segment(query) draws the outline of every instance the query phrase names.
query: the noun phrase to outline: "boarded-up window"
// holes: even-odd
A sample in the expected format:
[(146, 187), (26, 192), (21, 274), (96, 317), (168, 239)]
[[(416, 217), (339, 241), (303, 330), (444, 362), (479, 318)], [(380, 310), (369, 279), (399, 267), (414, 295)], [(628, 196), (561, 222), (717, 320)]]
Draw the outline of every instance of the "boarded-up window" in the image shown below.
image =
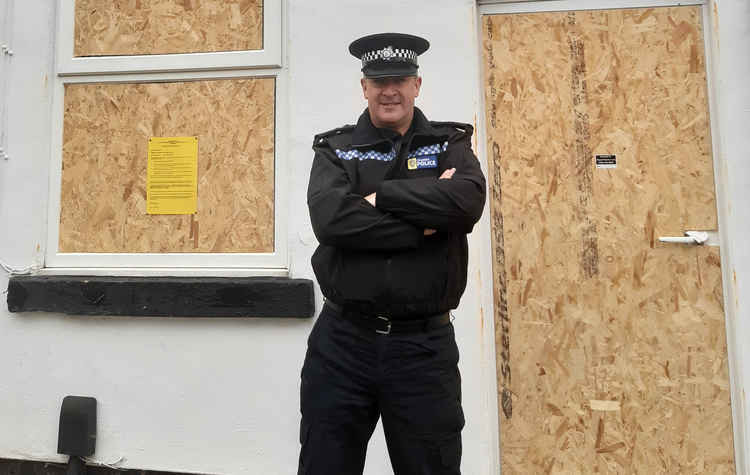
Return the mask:
[[(164, 253), (171, 252), (258, 253), (274, 251), (274, 168), (275, 78), (253, 78), (159, 83), (117, 84), (66, 84), (64, 101), (63, 160), (60, 213), (59, 252)], [(148, 139), (154, 137), (196, 136), (198, 140), (198, 211), (196, 215), (146, 215), (146, 174)]]
[(233, 51), (257, 50), (263, 48), (263, 0), (76, 0), (75, 11), (74, 56), (135, 55)]

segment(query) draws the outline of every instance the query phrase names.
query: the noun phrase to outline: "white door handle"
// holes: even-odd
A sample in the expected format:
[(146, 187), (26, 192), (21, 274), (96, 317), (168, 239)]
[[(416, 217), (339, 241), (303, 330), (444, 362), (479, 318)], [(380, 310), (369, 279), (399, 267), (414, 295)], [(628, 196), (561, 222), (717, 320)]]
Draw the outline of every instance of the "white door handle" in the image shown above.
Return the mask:
[(677, 237), (673, 237), (667, 236), (659, 237), (659, 242), (671, 243), (694, 244), (702, 245), (708, 240), (709, 236), (707, 232), (697, 231), (686, 231), (684, 236)]

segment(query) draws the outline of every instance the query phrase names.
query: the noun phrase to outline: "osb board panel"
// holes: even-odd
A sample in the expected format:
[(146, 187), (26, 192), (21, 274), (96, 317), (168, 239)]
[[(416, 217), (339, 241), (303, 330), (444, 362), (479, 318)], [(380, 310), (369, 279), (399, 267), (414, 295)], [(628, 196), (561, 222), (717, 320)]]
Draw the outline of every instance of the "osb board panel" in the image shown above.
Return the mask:
[[(116, 84), (69, 84), (65, 86), (60, 229), (59, 252), (163, 253), (168, 252), (272, 252), (274, 248), (274, 109), (275, 83), (273, 78), (244, 79), (162, 83)], [(153, 136), (198, 136), (198, 210), (196, 215), (146, 215), (146, 179), (148, 139)]]
[(131, 55), (256, 50), (263, 48), (263, 0), (75, 0), (74, 56)]
[[(483, 22), (486, 109), (491, 176), (496, 339), (500, 413), (502, 473), (734, 473), (731, 418), (719, 248), (659, 244), (659, 235), (681, 235), (685, 229), (717, 229), (699, 6), (675, 8), (485, 16)], [(617, 154), (617, 169), (594, 168), (595, 154)]]

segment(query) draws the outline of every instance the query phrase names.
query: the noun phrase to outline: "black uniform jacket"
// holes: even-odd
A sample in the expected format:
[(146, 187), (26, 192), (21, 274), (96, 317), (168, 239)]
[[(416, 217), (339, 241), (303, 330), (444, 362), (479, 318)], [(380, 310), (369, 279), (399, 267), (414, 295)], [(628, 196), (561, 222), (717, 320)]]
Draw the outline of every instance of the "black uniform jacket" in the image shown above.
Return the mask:
[[(355, 126), (346, 126), (316, 136), (313, 145), (315, 153), (307, 196), (312, 226), (320, 244), (312, 258), (313, 268), (325, 298), (352, 310), (374, 315), (386, 315), (393, 318), (418, 318), (446, 311), (456, 307), (466, 286), (468, 250), (466, 235), (480, 218), (484, 206), (486, 181), (470, 143), (473, 127), (467, 124), (428, 121), (419, 109), (415, 108), (414, 119), (409, 130), (403, 137), (394, 131), (374, 127), (366, 109)], [(438, 179), (443, 170), (456, 167), (452, 179)], [(364, 197), (376, 191), (376, 208), (369, 204)], [(434, 235), (423, 236), (426, 228), (438, 230)]]

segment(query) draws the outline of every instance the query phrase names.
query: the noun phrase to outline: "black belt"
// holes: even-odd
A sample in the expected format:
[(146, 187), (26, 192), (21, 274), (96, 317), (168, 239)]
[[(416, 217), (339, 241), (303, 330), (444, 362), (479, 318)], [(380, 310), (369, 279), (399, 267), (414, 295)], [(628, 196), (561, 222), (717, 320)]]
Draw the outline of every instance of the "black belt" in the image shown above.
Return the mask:
[(353, 311), (349, 311), (340, 305), (329, 300), (326, 300), (325, 305), (342, 317), (361, 327), (372, 330), (379, 334), (423, 332), (442, 327), (451, 323), (451, 317), (449, 312), (445, 312), (420, 319), (406, 320), (398, 319), (393, 321), (388, 315), (380, 314), (368, 315)]

